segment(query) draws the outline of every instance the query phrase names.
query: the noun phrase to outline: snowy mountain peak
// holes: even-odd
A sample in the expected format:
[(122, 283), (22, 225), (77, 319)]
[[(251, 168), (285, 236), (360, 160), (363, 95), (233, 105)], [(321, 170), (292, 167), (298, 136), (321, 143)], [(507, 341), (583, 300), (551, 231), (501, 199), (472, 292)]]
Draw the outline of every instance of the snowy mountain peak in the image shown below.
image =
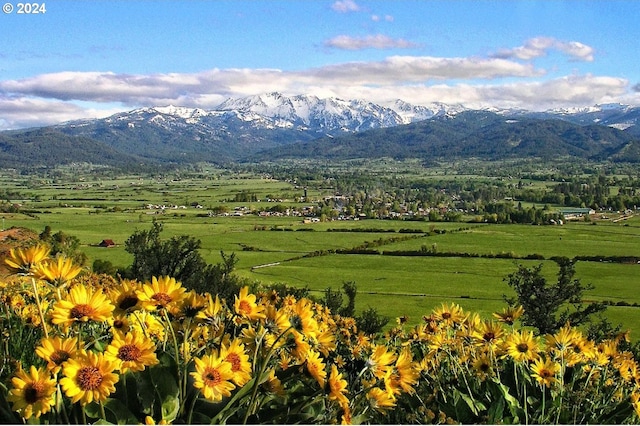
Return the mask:
[[(382, 105), (359, 99), (346, 100), (334, 97), (320, 98), (316, 96), (303, 94), (288, 96), (276, 91), (239, 98), (229, 98), (213, 109), (209, 110), (171, 105), (142, 108), (127, 112), (119, 113), (105, 119), (105, 123), (134, 129), (143, 122), (168, 130), (195, 126), (200, 134), (195, 138), (207, 138), (211, 135), (242, 133), (248, 135), (255, 131), (279, 129), (294, 130), (309, 137), (361, 131), (407, 124), (439, 117), (451, 117), (469, 109), (460, 104), (448, 104), (434, 102), (417, 105), (398, 99)], [(546, 118), (558, 118), (580, 124), (598, 124), (624, 129), (636, 126), (640, 121), (640, 108), (617, 104), (605, 104), (582, 108), (569, 108), (538, 112), (515, 109), (485, 108), (481, 110), (507, 116)], [(92, 120), (79, 120), (70, 124), (77, 127), (85, 127)]]
[(199, 117), (207, 115), (207, 113), (204, 109), (196, 108), (179, 107), (177, 106), (169, 105), (164, 107), (154, 107), (153, 110), (163, 114), (180, 117), (185, 119)]
[(432, 102), (425, 105), (414, 105), (397, 98), (390, 106), (390, 107), (402, 117), (404, 123), (410, 123), (448, 114), (454, 115), (468, 109), (460, 104), (450, 105), (438, 102)]

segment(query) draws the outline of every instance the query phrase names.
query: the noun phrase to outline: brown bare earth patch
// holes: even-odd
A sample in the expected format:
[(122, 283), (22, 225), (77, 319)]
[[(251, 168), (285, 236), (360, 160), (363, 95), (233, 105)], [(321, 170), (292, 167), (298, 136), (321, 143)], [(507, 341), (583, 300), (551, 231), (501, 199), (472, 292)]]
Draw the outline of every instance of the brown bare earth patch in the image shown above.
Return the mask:
[(9, 254), (10, 249), (28, 246), (35, 240), (39, 239), (39, 235), (34, 231), (24, 228), (11, 228), (6, 230), (0, 231), (0, 276), (4, 276), (7, 275), (8, 271), (5, 266), (4, 260)]

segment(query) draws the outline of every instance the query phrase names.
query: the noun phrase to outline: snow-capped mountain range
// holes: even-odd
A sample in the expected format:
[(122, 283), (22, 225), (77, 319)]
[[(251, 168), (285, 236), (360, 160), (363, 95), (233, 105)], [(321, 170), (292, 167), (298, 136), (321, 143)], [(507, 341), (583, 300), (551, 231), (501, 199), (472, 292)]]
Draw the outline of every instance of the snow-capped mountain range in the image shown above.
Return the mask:
[[(241, 129), (294, 130), (312, 135), (320, 135), (344, 132), (358, 132), (371, 129), (391, 127), (439, 117), (454, 115), (469, 109), (460, 104), (450, 105), (435, 102), (423, 105), (414, 105), (398, 99), (385, 106), (362, 100), (345, 100), (337, 98), (320, 98), (310, 95), (286, 96), (277, 92), (239, 98), (230, 98), (211, 110), (170, 105), (143, 108), (118, 114), (101, 120), (82, 120), (61, 124), (59, 128), (80, 128), (99, 121), (115, 125), (126, 122), (130, 129), (145, 122), (166, 128), (183, 128), (189, 125), (202, 127), (203, 135)], [(558, 118), (578, 124), (603, 124), (624, 130), (635, 125), (640, 117), (640, 108), (617, 104), (609, 104), (583, 108), (550, 110), (543, 112), (533, 112), (521, 110), (489, 108), (485, 110), (503, 115), (542, 118)]]
[[(434, 103), (422, 106), (413, 105), (398, 99), (389, 107), (362, 100), (345, 100), (337, 98), (320, 98), (308, 95), (285, 96), (277, 92), (237, 98), (229, 98), (218, 106), (210, 110), (169, 105), (143, 108), (117, 114), (102, 120), (108, 123), (121, 123), (129, 120), (135, 127), (135, 122), (146, 121), (166, 126), (176, 119), (188, 124), (215, 124), (224, 129), (224, 121), (236, 119), (255, 128), (272, 129), (293, 129), (306, 132), (324, 133), (336, 131), (355, 132), (377, 128), (391, 127), (423, 120), (450, 113), (455, 113), (467, 110), (461, 105), (447, 105), (440, 103)], [(97, 120), (79, 120), (62, 124), (56, 127), (83, 127)]]
[[(364, 100), (348, 100), (307, 95), (286, 96), (277, 92), (265, 94), (226, 100), (213, 109), (192, 108), (172, 105), (141, 108), (116, 114), (106, 118), (78, 120), (48, 127), (0, 133), (0, 163), (21, 164), (26, 156), (40, 151), (26, 145), (32, 141), (42, 144), (44, 152), (58, 146), (58, 151), (66, 153), (66, 161), (96, 161), (95, 158), (110, 158), (111, 163), (118, 163), (120, 156), (125, 156), (135, 162), (190, 162), (207, 161), (218, 162), (247, 160), (259, 152), (267, 156), (272, 149), (287, 150), (295, 144), (306, 143), (300, 154), (316, 155), (327, 149), (339, 149), (337, 145), (316, 142), (328, 137), (337, 144), (346, 142), (337, 140), (355, 134), (358, 138), (345, 143), (364, 146), (360, 142), (382, 141), (388, 147), (366, 154), (394, 156), (398, 150), (405, 152), (407, 146), (421, 144), (420, 151), (410, 155), (433, 156), (435, 144), (465, 143), (465, 155), (482, 154), (490, 140), (523, 149), (523, 135), (537, 135), (547, 131), (547, 141), (554, 139), (556, 145), (571, 138), (567, 132), (581, 135), (571, 141), (584, 145), (593, 142), (591, 134), (599, 134), (599, 148), (582, 150), (586, 152), (601, 152), (604, 157), (610, 154), (603, 147), (619, 147), (630, 141), (639, 141), (630, 149), (640, 159), (640, 107), (614, 104), (600, 105), (579, 109), (563, 109), (540, 112), (510, 109), (487, 108), (482, 110), (474, 110), (458, 104), (430, 103), (415, 105), (399, 100), (382, 105)], [(32, 161), (46, 164), (62, 161), (44, 155)], [(554, 129), (558, 134), (548, 135), (548, 129)], [(392, 136), (385, 131), (400, 130)], [(93, 151), (93, 157), (86, 159), (89, 151)], [(532, 130), (531, 125), (538, 126), (537, 133)], [(515, 151), (509, 155), (521, 155)]]

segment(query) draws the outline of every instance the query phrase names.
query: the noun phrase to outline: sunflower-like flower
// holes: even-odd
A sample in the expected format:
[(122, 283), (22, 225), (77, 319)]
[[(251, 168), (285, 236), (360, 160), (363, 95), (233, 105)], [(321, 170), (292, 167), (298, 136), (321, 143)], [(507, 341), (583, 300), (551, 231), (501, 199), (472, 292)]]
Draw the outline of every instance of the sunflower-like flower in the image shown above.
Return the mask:
[(278, 309), (273, 305), (267, 305), (265, 309), (265, 313), (266, 317), (265, 322), (265, 328), (271, 333), (278, 336), (282, 333), (286, 331), (291, 325), (289, 318), (286, 312), (282, 309)]
[(392, 367), (392, 365), (397, 358), (396, 354), (388, 351), (386, 345), (375, 345), (372, 353), (366, 362), (367, 367), (369, 368), (375, 377), (382, 379)]
[(177, 312), (177, 316), (181, 318), (183, 317), (192, 319), (197, 317), (200, 312), (206, 309), (208, 305), (208, 301), (206, 297), (197, 293), (193, 289), (192, 291), (187, 292), (179, 305), (179, 308)]
[(306, 357), (306, 364), (307, 370), (311, 376), (315, 378), (321, 388), (324, 388), (327, 373), (326, 372), (325, 364), (317, 351), (313, 350), (308, 350)]
[(502, 322), (509, 325), (513, 325), (516, 320), (522, 316), (524, 312), (524, 308), (522, 306), (514, 307), (509, 306), (509, 307), (503, 309), (503, 311), (499, 313), (493, 313), (493, 316), (498, 319), (498, 321)]
[(385, 385), (386, 389), (396, 395), (402, 392), (409, 393), (413, 393), (414, 391), (413, 386), (417, 383), (420, 373), (414, 364), (411, 351), (408, 347), (404, 347), (398, 356), (395, 365), (387, 373), (384, 378)]
[(53, 285), (61, 287), (67, 284), (82, 272), (82, 268), (74, 264), (73, 260), (61, 256), (54, 260), (48, 260), (39, 263), (33, 267), (33, 272), (36, 277), (45, 281)]
[(197, 313), (196, 316), (197, 319), (202, 320), (208, 323), (214, 323), (219, 322), (224, 314), (223, 305), (218, 295), (216, 295), (214, 299), (210, 293), (206, 293), (207, 301), (205, 308)]
[(348, 409), (349, 405), (349, 401), (345, 394), (348, 393), (347, 387), (348, 385), (348, 381), (342, 378), (342, 373), (339, 373), (338, 368), (335, 364), (332, 364), (328, 382), (330, 391), (329, 394), (329, 400), (337, 401), (340, 406), (344, 409)]
[(232, 381), (239, 387), (241, 387), (251, 379), (251, 364), (249, 361), (249, 357), (245, 352), (245, 348), (240, 339), (234, 339), (228, 347), (224, 343), (221, 347), (219, 357), (225, 361), (229, 362), (231, 365), (231, 369), (233, 373)]
[(221, 401), (223, 397), (229, 397), (235, 386), (231, 381), (234, 375), (232, 368), (230, 363), (213, 354), (206, 355), (201, 358), (194, 358), (196, 371), (190, 373), (194, 380), (194, 387), (200, 391), (206, 399), (212, 402), (216, 402)]
[(66, 396), (70, 398), (73, 403), (80, 402), (83, 406), (94, 401), (99, 402), (104, 402), (115, 389), (115, 385), (118, 381), (119, 377), (114, 371), (118, 366), (118, 362), (106, 359), (102, 353), (85, 352), (83, 349), (78, 356), (67, 360), (63, 367), (62, 371), (64, 376), (59, 383)]
[(447, 326), (458, 325), (465, 321), (466, 317), (465, 313), (460, 306), (454, 303), (448, 304), (442, 303), (439, 308), (434, 309), (433, 313), (435, 318), (437, 322), (446, 324)]
[(475, 344), (495, 351), (500, 346), (503, 340), (504, 330), (500, 323), (490, 320), (486, 320), (479, 323), (472, 334)]
[(124, 373), (130, 370), (134, 372), (143, 370), (148, 366), (155, 365), (159, 363), (155, 353), (155, 345), (152, 340), (141, 333), (135, 331), (133, 332), (124, 334), (120, 333), (115, 333), (111, 342), (104, 352), (105, 360), (113, 361), (120, 364), (119, 370)]
[(130, 322), (130, 330), (136, 330), (159, 341), (165, 340), (165, 325), (160, 321), (156, 315), (146, 311), (138, 311), (131, 314), (132, 318)]
[(125, 280), (121, 281), (119, 286), (109, 289), (108, 294), (110, 299), (115, 306), (114, 315), (122, 315), (137, 310), (141, 308), (141, 303), (137, 293), (141, 288), (141, 284), (135, 281)]
[(516, 331), (507, 337), (506, 346), (506, 353), (518, 362), (531, 361), (537, 359), (539, 356), (538, 339), (533, 336), (533, 332), (529, 331)]
[(248, 320), (253, 321), (267, 317), (263, 312), (265, 307), (256, 304), (256, 296), (253, 294), (249, 294), (249, 289), (245, 286), (240, 290), (239, 295), (235, 296), (234, 310), (237, 315)]
[(626, 351), (625, 356), (621, 356), (614, 364), (618, 371), (622, 380), (626, 382), (630, 382), (636, 380), (636, 384), (639, 376), (638, 371), (638, 366), (632, 355)]
[(486, 378), (491, 376), (493, 370), (493, 366), (491, 361), (486, 354), (482, 354), (476, 358), (473, 362), (472, 366), (475, 373), (481, 380), (485, 380)]
[(547, 351), (551, 354), (567, 363), (568, 366), (572, 366), (582, 361), (586, 358), (583, 353), (583, 349), (586, 349), (584, 337), (580, 331), (567, 325), (554, 334), (545, 336), (546, 345)]
[(151, 283), (145, 283), (137, 293), (138, 297), (146, 309), (152, 311), (158, 309), (165, 309), (170, 312), (177, 310), (183, 298), (186, 291), (181, 282), (176, 281), (174, 277), (164, 276), (162, 277), (152, 277)]
[(367, 398), (370, 406), (374, 409), (384, 414), (388, 410), (396, 406), (396, 401), (395, 397), (391, 394), (378, 387), (374, 387), (367, 392)]
[(545, 337), (547, 349), (557, 353), (564, 353), (570, 349), (574, 346), (579, 334), (576, 330), (567, 325), (563, 327), (556, 333), (552, 335), (550, 334)]
[(560, 370), (560, 365), (552, 360), (544, 360), (540, 358), (534, 361), (530, 368), (532, 373), (531, 375), (540, 385), (544, 387), (548, 387), (558, 381), (555, 376)]
[(18, 274), (29, 274), (33, 272), (33, 268), (41, 262), (45, 260), (49, 257), (50, 249), (47, 245), (41, 244), (26, 248), (14, 248), (10, 249), (9, 256), (5, 259), (5, 263), (11, 273)]
[(325, 357), (329, 356), (329, 353), (336, 350), (335, 334), (330, 328), (325, 326), (321, 326), (318, 330), (317, 334), (309, 339), (313, 348), (321, 352)]
[(61, 369), (64, 362), (71, 358), (75, 357), (78, 350), (78, 338), (62, 338), (58, 336), (46, 338), (41, 340), (40, 345), (35, 348), (35, 354), (47, 362), (47, 368), (54, 374), (58, 373)]
[(101, 289), (94, 290), (81, 285), (75, 285), (69, 292), (68, 299), (57, 301), (53, 307), (52, 322), (67, 327), (76, 322), (86, 322), (90, 321), (101, 322), (105, 322), (111, 317), (114, 307), (108, 299), (103, 293)]
[(7, 400), (12, 403), (13, 410), (17, 412), (25, 419), (30, 419), (33, 415), (37, 418), (50, 411), (55, 402), (56, 382), (47, 371), (31, 366), (28, 373), (21, 368), (17, 370), (16, 374), (11, 380), (13, 387), (8, 393)]
[(112, 327), (112, 333), (118, 332), (123, 333), (128, 333), (131, 329), (131, 319), (128, 315), (122, 314), (117, 314), (113, 313), (115, 314), (107, 320), (108, 324)]
[(285, 311), (289, 311), (289, 320), (295, 334), (300, 334), (306, 338), (313, 337), (318, 333), (319, 325), (313, 314), (313, 303), (309, 300), (304, 298), (299, 300), (293, 305), (285, 308)]
[(268, 370), (268, 375), (266, 381), (262, 383), (262, 385), (266, 391), (280, 396), (285, 396), (286, 392), (280, 380), (275, 373), (275, 369), (271, 368), (273, 369)]
[(630, 401), (636, 415), (640, 417), (640, 392), (634, 391), (630, 396)]

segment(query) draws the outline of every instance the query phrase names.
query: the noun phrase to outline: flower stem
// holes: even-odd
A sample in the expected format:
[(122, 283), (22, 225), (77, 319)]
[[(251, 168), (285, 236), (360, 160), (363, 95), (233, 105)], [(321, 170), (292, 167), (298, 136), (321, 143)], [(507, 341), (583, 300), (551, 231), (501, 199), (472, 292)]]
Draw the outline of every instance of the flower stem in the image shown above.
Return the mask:
[(49, 337), (46, 323), (40, 300), (36, 283), (36, 281), (33, 277), (31, 278), (33, 289), (34, 295), (40, 318), (42, 325), (45, 338)]

